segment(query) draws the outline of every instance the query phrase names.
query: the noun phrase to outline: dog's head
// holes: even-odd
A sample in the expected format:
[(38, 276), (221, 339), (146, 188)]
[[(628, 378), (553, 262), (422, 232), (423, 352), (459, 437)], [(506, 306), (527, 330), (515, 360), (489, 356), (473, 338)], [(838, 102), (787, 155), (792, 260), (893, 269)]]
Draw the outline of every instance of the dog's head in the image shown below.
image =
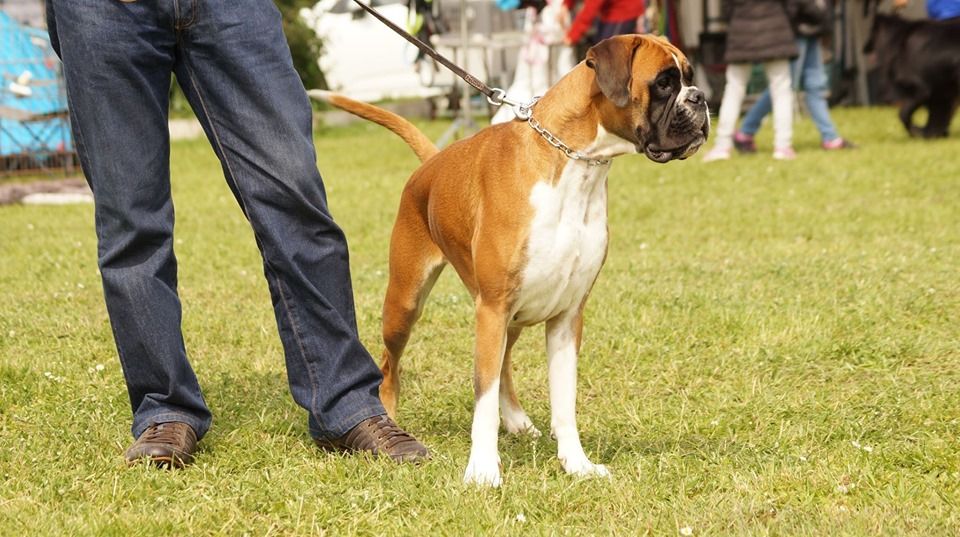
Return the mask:
[(684, 54), (666, 40), (658, 37), (642, 35), (625, 35), (604, 40), (590, 49), (587, 54), (586, 65), (595, 71), (602, 127), (608, 131), (635, 144), (636, 150), (655, 162), (664, 163), (674, 159), (684, 159), (695, 153), (704, 143), (709, 131), (709, 115), (704, 93), (692, 84), (693, 71)]

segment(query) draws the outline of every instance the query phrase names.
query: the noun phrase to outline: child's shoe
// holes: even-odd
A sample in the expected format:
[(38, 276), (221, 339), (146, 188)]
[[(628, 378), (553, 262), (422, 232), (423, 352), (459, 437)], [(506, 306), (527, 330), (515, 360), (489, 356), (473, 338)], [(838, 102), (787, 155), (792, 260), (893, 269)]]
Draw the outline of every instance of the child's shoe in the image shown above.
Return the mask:
[(792, 160), (796, 159), (796, 153), (792, 147), (782, 147), (774, 150), (773, 155), (774, 160)]
[(835, 139), (830, 141), (824, 142), (821, 145), (823, 149), (828, 151), (835, 150), (850, 149), (854, 149), (858, 146), (848, 140), (841, 137)]
[(731, 157), (731, 153), (730, 149), (726, 149), (715, 147), (705, 154), (703, 158), (703, 162), (710, 162), (724, 160), (729, 160)]
[(747, 154), (756, 152), (756, 147), (754, 137), (737, 130), (733, 137), (734, 146), (738, 152)]

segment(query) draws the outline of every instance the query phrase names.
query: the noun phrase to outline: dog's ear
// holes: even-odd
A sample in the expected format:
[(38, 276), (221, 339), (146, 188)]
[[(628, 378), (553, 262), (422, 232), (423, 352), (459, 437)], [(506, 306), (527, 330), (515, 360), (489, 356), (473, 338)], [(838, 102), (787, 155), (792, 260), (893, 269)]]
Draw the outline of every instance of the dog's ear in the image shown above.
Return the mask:
[(616, 107), (625, 107), (630, 100), (630, 94), (631, 70), (634, 53), (641, 44), (641, 40), (622, 37), (612, 37), (604, 40), (589, 49), (586, 56), (586, 65), (596, 72), (596, 78), (601, 91)]

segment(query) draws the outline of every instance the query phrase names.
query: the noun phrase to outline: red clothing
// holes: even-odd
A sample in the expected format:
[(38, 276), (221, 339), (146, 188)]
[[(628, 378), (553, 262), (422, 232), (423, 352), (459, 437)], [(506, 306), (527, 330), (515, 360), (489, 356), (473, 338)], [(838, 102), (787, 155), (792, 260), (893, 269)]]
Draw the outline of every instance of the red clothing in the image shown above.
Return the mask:
[[(574, 19), (567, 33), (568, 39), (574, 43), (579, 42), (599, 13), (600, 20), (606, 23), (621, 22), (636, 19), (644, 13), (644, 0), (584, 0), (583, 6)], [(576, 0), (564, 0), (564, 4), (567, 8), (572, 10)]]

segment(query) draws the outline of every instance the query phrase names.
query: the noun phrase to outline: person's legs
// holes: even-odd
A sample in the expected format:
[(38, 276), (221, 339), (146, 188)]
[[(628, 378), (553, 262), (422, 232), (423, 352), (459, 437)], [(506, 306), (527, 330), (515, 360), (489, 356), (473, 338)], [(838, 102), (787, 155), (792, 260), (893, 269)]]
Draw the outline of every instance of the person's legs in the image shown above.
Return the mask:
[(773, 106), (774, 132), (774, 144), (775, 152), (790, 150), (792, 146), (792, 117), (793, 95), (791, 88), (791, 81), (789, 63), (786, 59), (765, 62), (764, 67), (769, 83)]
[(744, 96), (751, 66), (747, 64), (740, 64), (730, 63), (726, 69), (726, 83), (721, 103), (715, 138), (714, 148), (704, 156), (706, 161), (722, 158), (725, 153), (727, 157), (733, 145), (732, 138)]
[(765, 89), (758, 99), (745, 115), (741, 122), (741, 127), (733, 134), (733, 143), (736, 149), (742, 153), (756, 153), (756, 148), (754, 137), (761, 127), (763, 120), (770, 112), (772, 107), (770, 93), (769, 89)]
[(364, 419), (386, 414), (377, 394), (382, 375), (358, 338), (345, 237), (328, 210), (325, 192), (317, 167), (312, 135), (312, 110), (293, 63), (282, 31), (280, 14), (271, 0), (179, 0), (181, 16), (176, 74), (220, 158), (229, 184), (252, 226), (262, 256), (285, 354), (289, 384), (295, 401), (309, 411), (311, 435), (320, 438), (341, 437)]
[(822, 58), (819, 44), (815, 37), (803, 37), (798, 42), (802, 46), (804, 62), (801, 66), (801, 87), (804, 93), (804, 98), (807, 110), (819, 133), (822, 142), (830, 142), (840, 137), (831, 119), (828, 105), (825, 95), (827, 88), (827, 79), (822, 62)]
[(763, 120), (772, 110), (772, 104), (769, 87), (761, 95), (751, 108), (748, 111), (741, 122), (741, 126), (739, 132), (752, 137), (759, 131)]
[(133, 435), (137, 437), (152, 424), (175, 421), (189, 424), (200, 438), (212, 422), (184, 349), (172, 233), (174, 218), (169, 179), (169, 145), (167, 127), (168, 92), (174, 59), (175, 36), (170, 19), (154, 3), (87, 0), (47, 0), (51, 39), (62, 58), (73, 130), (82, 167), (94, 194), (99, 265), (106, 303), (133, 410)]
[[(762, 125), (762, 121), (772, 110), (772, 101), (768, 82), (768, 87), (743, 118), (739, 132), (752, 138), (759, 130)], [(790, 61), (790, 66), (791, 82), (794, 89), (798, 87), (800, 76), (800, 71), (804, 56), (804, 37), (797, 38), (797, 43), (799, 50), (799, 57)]]

